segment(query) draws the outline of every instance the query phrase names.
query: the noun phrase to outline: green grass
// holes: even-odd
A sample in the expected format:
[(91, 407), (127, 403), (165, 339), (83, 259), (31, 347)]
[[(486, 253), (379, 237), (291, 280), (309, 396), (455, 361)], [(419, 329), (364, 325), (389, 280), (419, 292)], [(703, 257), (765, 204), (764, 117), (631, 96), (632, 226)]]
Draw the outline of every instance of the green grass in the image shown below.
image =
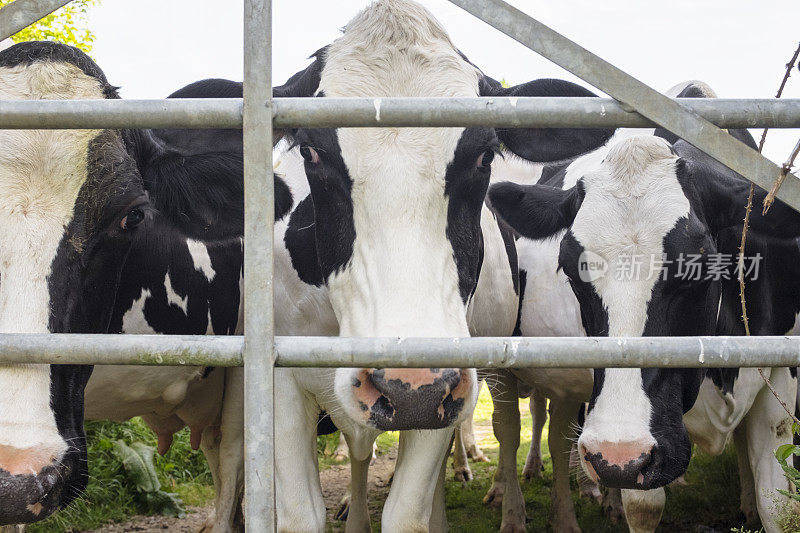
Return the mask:
[[(119, 438), (129, 443), (137, 440), (156, 446), (156, 437), (139, 418), (125, 423), (87, 422), (87, 437), (89, 445), (90, 483), (82, 498), (55, 516), (30, 527), (31, 533), (60, 533), (96, 528), (106, 523), (124, 521), (143, 510), (121, 464), (113, 454), (111, 442)], [(698, 524), (717, 531), (727, 531), (735, 527), (758, 532), (759, 524), (742, 524), (738, 509), (739, 487), (735, 452), (730, 449), (720, 457), (713, 458), (700, 453), (695, 453), (686, 476), (688, 486), (667, 488), (667, 504), (659, 531), (697, 531)], [(475, 479), (467, 484), (453, 481), (452, 471), (448, 471), (446, 489), (447, 511), (452, 532), (492, 532), (499, 529), (501, 518), (500, 510), (486, 508), (481, 501), (491, 485), (497, 461), (498, 444), (491, 434), (479, 443), (491, 463), (470, 463)], [(156, 456), (156, 465), (164, 490), (178, 493), (187, 506), (203, 506), (212, 501), (214, 494), (211, 476), (201, 452), (190, 450), (188, 429), (177, 434), (170, 452), (164, 457)], [(522, 485), (529, 520), (527, 530), (533, 532), (551, 532), (548, 522), (553, 478), (545, 428), (545, 437), (542, 447), (545, 469), (542, 478)], [(580, 526), (584, 532), (627, 532), (627, 526), (610, 523), (597, 503), (579, 497), (573, 479), (573, 496)], [(526, 399), (520, 402), (522, 436), (517, 458), (520, 475), (530, 446), (531, 422)], [(320, 469), (339, 463), (330, 457), (338, 442), (338, 434), (318, 438)], [(475, 413), (476, 424), (490, 425), (492, 409), (491, 397), (484, 386)], [(387, 489), (382, 488), (370, 494), (370, 510), (374, 531), (380, 531), (380, 516)], [(377, 441), (379, 454), (387, 454), (398, 442), (398, 433), (383, 433)], [(343, 523), (329, 524), (329, 531), (344, 531)]]
[[(129, 481), (121, 463), (114, 455), (112, 441), (121, 439), (128, 443), (140, 440), (151, 446), (156, 446), (156, 437), (141, 419), (135, 418), (125, 423), (91, 422), (86, 423), (90, 480), (86, 491), (80, 499), (72, 503), (68, 508), (45, 520), (29, 527), (31, 533), (60, 533), (96, 528), (106, 523), (124, 521), (137, 514), (141, 514), (146, 510), (140, 503), (135, 490)], [(156, 466), (163, 491), (178, 493), (186, 505), (201, 506), (212, 500), (214, 495), (213, 482), (206, 462), (201, 452), (192, 450), (190, 446), (188, 429), (176, 434), (172, 447), (165, 457), (156, 455)]]
[[(689, 486), (667, 487), (667, 503), (658, 532), (699, 531), (698, 525), (707, 527), (703, 531), (728, 531), (732, 528), (745, 526), (754, 531), (759, 530), (759, 524), (743, 524), (738, 509), (739, 486), (735, 451), (728, 449), (721, 457), (711, 457), (699, 452), (695, 453), (685, 477)], [(487, 508), (481, 501), (491, 485), (497, 462), (498, 443), (492, 435), (479, 443), (490, 459), (489, 463), (470, 463), (474, 477), (472, 482), (463, 484), (453, 479), (452, 471), (448, 469), (446, 488), (447, 515), (451, 531), (477, 533), (498, 531), (501, 521), (501, 510)], [(546, 425), (542, 447), (545, 470), (541, 478), (522, 484), (528, 518), (527, 531), (532, 532), (553, 532), (548, 522), (550, 510), (550, 493), (553, 484), (552, 469), (546, 438), (548, 429)], [(611, 533), (625, 533), (629, 530), (625, 524), (613, 524), (606, 517), (600, 505), (593, 501), (579, 497), (577, 485), (572, 479), (573, 498), (580, 527), (584, 532)], [(532, 427), (527, 400), (520, 400), (520, 411), (523, 416), (521, 426), (521, 442), (517, 457), (520, 478), (530, 444)], [(489, 393), (485, 387), (481, 392), (475, 414), (476, 424), (491, 422), (492, 405)], [(373, 531), (380, 531), (381, 501), (376, 501), (376, 496), (383, 496), (386, 491), (380, 489), (380, 495), (370, 493), (370, 508)], [(328, 531), (344, 531), (340, 524), (329, 524)]]

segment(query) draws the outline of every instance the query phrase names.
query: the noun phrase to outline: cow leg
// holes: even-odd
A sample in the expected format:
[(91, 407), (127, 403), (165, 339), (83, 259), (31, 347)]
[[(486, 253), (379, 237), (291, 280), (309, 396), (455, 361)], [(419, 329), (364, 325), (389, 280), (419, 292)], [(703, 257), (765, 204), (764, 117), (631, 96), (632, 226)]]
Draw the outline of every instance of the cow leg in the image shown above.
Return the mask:
[(429, 533), (445, 533), (449, 530), (446, 516), (445, 499), (445, 483), (447, 459), (446, 455), (441, 465), (434, 495), (431, 517), (428, 529)]
[[(215, 484), (219, 486), (215, 503), (215, 517), (213, 532), (218, 533), (230, 531), (240, 531), (244, 529), (241, 503), (244, 489), (244, 427), (243, 368), (230, 368), (226, 370), (225, 385), (220, 424), (218, 480)], [(204, 436), (211, 428), (204, 430)]]
[(339, 441), (333, 455), (333, 459), (337, 461), (346, 461), (349, 457), (349, 451), (345, 436), (341, 431), (339, 434)]
[(292, 369), (275, 368), (274, 393), (280, 416), (275, 417), (275, 460), (277, 513), (278, 531), (324, 532), (325, 524), (325, 507), (320, 484), (316, 448), (316, 427), (318, 420), (318, 407), (301, 390), (294, 378)]
[(467, 482), (472, 481), (473, 475), (468, 463), (467, 453), (464, 441), (464, 422), (455, 428), (453, 452), (453, 463), (454, 477), (456, 481)]
[(541, 445), (543, 429), (547, 419), (547, 399), (538, 389), (534, 388), (530, 397), (529, 404), (533, 427), (531, 444), (523, 471), (523, 478), (527, 481), (541, 477), (544, 468), (541, 451)]
[(553, 468), (554, 486), (551, 494), (552, 502), (550, 519), (554, 530), (561, 532), (580, 532), (573, 504), (569, 485), (570, 477), (569, 465), (571, 445), (574, 434), (574, 427), (577, 420), (577, 413), (581, 406), (580, 402), (567, 401), (550, 398), (550, 424), (548, 440)]
[(371, 527), (367, 502), (368, 478), (368, 473), (371, 457), (367, 456), (364, 460), (360, 460), (351, 454), (350, 462), (351, 474), (350, 484), (348, 486), (349, 500), (347, 506), (347, 510), (346, 533), (358, 533), (371, 531)]
[[(758, 512), (766, 532), (771, 533), (780, 531), (774, 520), (774, 501), (777, 497), (781, 503), (792, 505), (789, 500), (775, 491), (776, 487), (789, 491), (789, 483), (773, 454), (780, 445), (792, 443), (792, 420), (775, 398), (767, 387), (762, 387), (745, 419), (745, 425), (748, 457), (755, 484)], [(780, 397), (789, 405), (795, 405), (797, 391), (795, 378), (791, 377), (787, 368), (775, 368), (769, 373), (773, 386)]]
[(467, 457), (475, 462), (489, 462), (489, 460), (477, 444), (474, 431), (474, 411), (460, 426), (464, 446), (466, 450)]
[(756, 522), (758, 518), (758, 514), (755, 490), (755, 483), (750, 465), (745, 424), (741, 424), (733, 431), (733, 439), (736, 449), (741, 491), (740, 494), (740, 509), (744, 516), (747, 524)]
[[(625, 518), (625, 514), (622, 501), (621, 490), (617, 488), (605, 488), (602, 495), (602, 506), (605, 513), (612, 523), (618, 523)], [(581, 471), (580, 475), (582, 475), (588, 478), (585, 473)]]
[(502, 515), (501, 532), (516, 533), (524, 533), (526, 519), (524, 499), (517, 474), (516, 455), (520, 440), (520, 417), (518, 405), (517, 380), (510, 372), (499, 372), (495, 375), (496, 383), (491, 391), (494, 407), (492, 416), (493, 430), (499, 444), (499, 462), (492, 486), (483, 501), (492, 506), (497, 506), (502, 502)]
[(638, 490), (622, 489), (622, 502), (627, 522), (631, 533), (653, 533), (660, 522), (666, 500), (665, 490), (662, 486), (661, 488), (650, 490)]
[(452, 427), (440, 430), (420, 431), (404, 431), (400, 433), (399, 448), (393, 482), (383, 510), (381, 531), (388, 532), (427, 531), (431, 521), (433, 508), (437, 505), (444, 506), (444, 501), (433, 503), (434, 497), (444, 498), (443, 491), (436, 491), (442, 463), (448, 456), (453, 432)]

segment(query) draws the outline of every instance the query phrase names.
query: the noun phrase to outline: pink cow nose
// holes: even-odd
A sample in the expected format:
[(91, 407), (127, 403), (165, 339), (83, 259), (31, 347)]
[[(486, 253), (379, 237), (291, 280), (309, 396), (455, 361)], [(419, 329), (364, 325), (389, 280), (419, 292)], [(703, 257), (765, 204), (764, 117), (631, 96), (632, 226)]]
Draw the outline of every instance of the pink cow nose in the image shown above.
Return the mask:
[(361, 369), (353, 383), (355, 395), (370, 424), (379, 429), (390, 431), (417, 429), (440, 429), (451, 425), (461, 412), (469, 390), (469, 381), (466, 374), (460, 369), (445, 368), (447, 369)]
[(593, 479), (608, 487), (623, 488), (640, 488), (645, 484), (644, 471), (653, 462), (653, 444), (638, 442), (612, 442), (602, 441), (595, 444), (580, 444), (580, 451), (585, 461), (588, 472)]

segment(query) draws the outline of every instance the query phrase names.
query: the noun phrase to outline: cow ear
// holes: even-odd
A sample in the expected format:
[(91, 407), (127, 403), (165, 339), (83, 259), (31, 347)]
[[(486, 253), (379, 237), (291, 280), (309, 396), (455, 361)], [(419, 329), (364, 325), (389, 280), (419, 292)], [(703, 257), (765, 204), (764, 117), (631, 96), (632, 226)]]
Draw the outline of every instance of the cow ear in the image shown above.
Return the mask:
[(582, 189), (578, 186), (565, 190), (545, 185), (521, 185), (510, 182), (501, 182), (491, 186), (489, 190), (489, 199), (492, 207), (518, 234), (531, 239), (542, 239), (547, 238), (572, 225), (583, 198)]
[[(523, 129), (511, 129), (497, 128), (497, 136), (509, 150), (528, 161), (537, 162), (549, 162), (571, 158), (604, 145), (614, 133), (614, 129), (531, 128)], [(479, 84), (480, 96), (515, 97), (597, 97), (594, 93), (580, 86), (563, 80), (553, 79), (541, 79), (508, 88), (502, 87), (500, 83), (484, 75)]]
[[(319, 88), (321, 74), (324, 64), (324, 57), (327, 47), (319, 50), (312, 55), (314, 61), (305, 69), (293, 75), (282, 85), (273, 88), (273, 98), (296, 97), (311, 97), (315, 95)], [(293, 135), (293, 131), (289, 130), (275, 129), (273, 133), (273, 146), (284, 137)]]

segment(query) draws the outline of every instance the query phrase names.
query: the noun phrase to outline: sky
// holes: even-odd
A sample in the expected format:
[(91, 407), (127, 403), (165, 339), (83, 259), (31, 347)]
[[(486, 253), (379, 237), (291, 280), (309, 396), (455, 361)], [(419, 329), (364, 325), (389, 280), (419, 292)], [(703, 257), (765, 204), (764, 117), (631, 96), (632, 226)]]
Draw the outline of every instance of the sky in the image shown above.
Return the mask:
[[(773, 98), (785, 70), (785, 65), (800, 41), (800, 0), (510, 0), (512, 4), (662, 93), (682, 80), (699, 79), (708, 83), (723, 98)], [(92, 55), (112, 83), (120, 86), (124, 98), (162, 98), (190, 82), (214, 76), (242, 81), (242, 0), (103, 0), (89, 12), (89, 24), (96, 37)], [(588, 85), (445, 0), (420, 0), (443, 24), (458, 47), (488, 75), (515, 84), (543, 77), (557, 77)], [(368, 0), (273, 0), (273, 80), (277, 86), (309, 63), (306, 57), (340, 35), (340, 30), (359, 10), (369, 4)], [(800, 130), (773, 130), (766, 139), (765, 154), (778, 163), (784, 162), (800, 135)], [(800, 71), (794, 69), (783, 98), (800, 98)]]

